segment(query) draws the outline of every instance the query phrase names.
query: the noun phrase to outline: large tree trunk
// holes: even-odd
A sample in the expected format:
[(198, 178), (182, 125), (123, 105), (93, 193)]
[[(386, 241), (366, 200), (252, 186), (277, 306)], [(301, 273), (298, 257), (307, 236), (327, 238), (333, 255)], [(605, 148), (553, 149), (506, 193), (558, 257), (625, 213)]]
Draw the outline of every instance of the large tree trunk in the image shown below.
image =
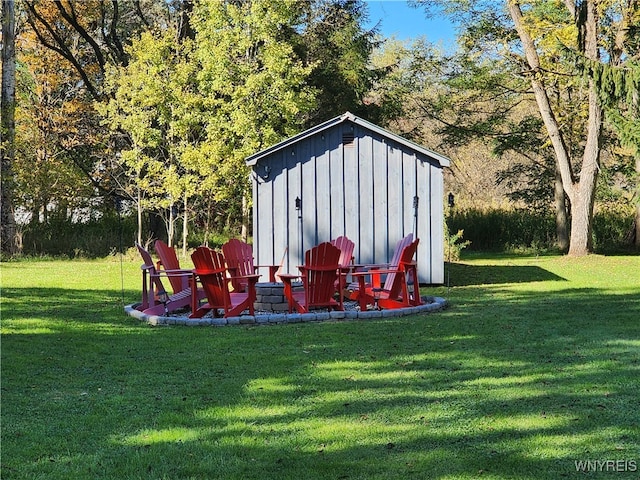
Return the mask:
[(599, 104), (592, 80), (590, 84), (588, 129), (587, 140), (583, 154), (580, 181), (576, 185), (574, 196), (571, 200), (571, 238), (569, 250), (569, 255), (579, 256), (589, 254), (592, 250), (592, 221), (596, 187), (599, 169), (600, 139), (602, 124), (602, 109)]
[(636, 198), (636, 207), (635, 234), (635, 238), (633, 243), (637, 249), (640, 249), (640, 150), (636, 154), (636, 177), (638, 184), (636, 187), (638, 198)]
[[(593, 81), (589, 85), (589, 114), (587, 122), (587, 137), (582, 159), (582, 167), (578, 180), (573, 173), (570, 158), (561, 130), (545, 87), (540, 61), (535, 44), (526, 27), (518, 0), (507, 0), (509, 11), (523, 46), (527, 62), (530, 68), (530, 79), (534, 95), (543, 121), (553, 147), (564, 190), (570, 200), (571, 208), (571, 233), (568, 254), (578, 256), (590, 253), (592, 248), (592, 228), (593, 208), (599, 163), (599, 141), (602, 125), (602, 109), (598, 103)], [(581, 8), (587, 8), (584, 22), (585, 34), (584, 52), (586, 57), (593, 60), (598, 60), (597, 45), (597, 18), (594, 0), (587, 0)], [(567, 2), (568, 7), (574, 3)]]
[(18, 253), (18, 247), (16, 227), (13, 206), (13, 165), (15, 154), (15, 67), (15, 5), (14, 0), (2, 0), (2, 61), (0, 142), (2, 155), (0, 175), (0, 194), (1, 198), (0, 211), (0, 250), (10, 256)]
[[(574, 192), (575, 202), (572, 197), (572, 228), (569, 255), (579, 256), (589, 254), (592, 250), (592, 222), (596, 188), (599, 169), (600, 151), (600, 139), (602, 128), (603, 109), (599, 102), (594, 82), (591, 78), (589, 82), (589, 108), (587, 124), (587, 137), (583, 155), (579, 182)], [(597, 12), (595, 0), (588, 0), (580, 8), (586, 8), (586, 18), (584, 22), (585, 33), (584, 54), (588, 59), (598, 61), (597, 28)]]
[(569, 245), (569, 233), (568, 224), (569, 220), (567, 214), (566, 198), (559, 170), (556, 167), (556, 177), (554, 183), (554, 200), (556, 216), (556, 246), (563, 252), (567, 252)]

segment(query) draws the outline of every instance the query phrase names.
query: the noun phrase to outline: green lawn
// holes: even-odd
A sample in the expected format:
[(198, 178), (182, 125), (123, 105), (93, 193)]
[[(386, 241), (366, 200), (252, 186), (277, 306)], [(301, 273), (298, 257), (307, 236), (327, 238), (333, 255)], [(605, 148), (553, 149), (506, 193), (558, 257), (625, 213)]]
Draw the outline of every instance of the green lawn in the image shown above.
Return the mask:
[[(139, 260), (122, 265), (116, 259), (96, 261), (22, 261), (2, 264), (1, 415), (1, 479), (8, 479), (501, 479), (640, 479), (640, 256), (582, 257), (472, 257), (450, 268), (450, 287), (424, 289), (423, 294), (445, 296), (451, 307), (440, 313), (389, 319), (244, 327), (150, 327), (124, 315), (122, 305), (138, 300), (140, 284)], [(576, 462), (588, 462), (590, 471), (577, 471)]]

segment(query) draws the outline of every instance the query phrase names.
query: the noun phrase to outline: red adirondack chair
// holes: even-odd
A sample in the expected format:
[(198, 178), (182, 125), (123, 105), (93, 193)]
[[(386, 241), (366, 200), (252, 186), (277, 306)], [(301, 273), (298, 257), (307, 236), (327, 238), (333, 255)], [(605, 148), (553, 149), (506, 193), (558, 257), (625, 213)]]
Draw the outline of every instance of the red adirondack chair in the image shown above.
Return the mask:
[[(305, 252), (305, 265), (297, 267), (302, 271), (300, 276), (284, 274), (279, 276), (284, 284), (284, 293), (288, 301), (290, 314), (294, 309), (300, 313), (305, 313), (314, 308), (326, 308), (330, 310), (344, 310), (342, 296), (338, 296), (338, 300), (333, 298), (336, 291), (336, 282), (341, 278), (338, 273), (339, 268), (340, 250), (327, 241)], [(302, 290), (294, 289), (292, 282), (297, 278), (302, 278)], [(342, 291), (341, 281), (337, 290)]]
[(195, 267), (194, 274), (194, 282), (200, 282), (207, 297), (207, 303), (200, 305), (196, 297), (192, 296), (193, 303), (190, 318), (200, 318), (211, 310), (217, 317), (219, 309), (223, 311), (223, 317), (238, 316), (247, 309), (250, 315), (254, 315), (254, 303), (256, 299), (255, 285), (260, 275), (255, 274), (242, 276), (247, 282), (247, 292), (230, 292), (229, 285), (232, 279), (227, 274), (227, 266), (223, 254), (205, 246), (197, 248), (191, 256)]
[[(358, 278), (358, 288), (352, 293), (352, 299), (357, 299), (362, 310), (366, 309), (368, 305), (374, 305), (374, 308), (400, 308), (419, 305), (422, 303), (417, 282), (417, 264), (414, 260), (417, 250), (419, 238), (401, 248), (395, 267), (381, 268), (377, 266), (369, 266), (370, 270), (353, 273), (353, 277)], [(387, 275), (384, 286), (380, 287), (374, 283), (366, 284), (365, 280), (366, 276), (378, 277), (383, 274)], [(414, 291), (410, 292), (408, 286), (413, 282)]]
[(330, 242), (331, 244), (340, 249), (341, 252), (338, 264), (342, 267), (347, 267), (353, 264), (354, 260), (353, 253), (355, 245), (348, 237), (344, 236), (340, 236)]
[[(184, 291), (186, 295), (191, 295), (192, 269), (185, 269), (181, 267), (175, 248), (169, 246), (161, 240), (156, 240), (154, 246), (157, 254), (160, 260), (157, 264), (158, 271), (167, 275), (174, 294), (177, 294)], [(205, 292), (201, 288), (197, 290), (198, 300), (205, 299)]]
[(142, 271), (142, 303), (136, 308), (146, 314), (153, 315), (161, 315), (190, 306), (192, 302), (191, 289), (186, 289), (170, 294), (166, 290), (161, 279), (162, 276), (171, 280), (172, 274), (164, 271), (159, 271), (156, 267), (149, 252), (136, 242), (136, 246), (144, 262), (141, 267)]
[(340, 236), (330, 242), (331, 244), (339, 248), (341, 252), (339, 260), (339, 264), (340, 268), (339, 273), (340, 277), (336, 282), (336, 289), (339, 289), (339, 283), (342, 282), (342, 285), (346, 285), (348, 274), (354, 265), (354, 258), (353, 253), (355, 246), (354, 242), (345, 236)]
[(264, 266), (254, 265), (254, 260), (252, 246), (237, 239), (231, 239), (222, 246), (223, 254), (230, 274), (232, 278), (232, 285), (235, 292), (244, 292), (247, 288), (248, 282), (245, 276), (256, 274), (259, 267), (265, 267), (269, 268), (269, 282), (276, 282), (276, 276), (279, 266), (275, 265)]
[[(410, 233), (397, 242), (395, 248), (393, 257), (389, 263), (368, 264), (358, 265), (355, 267), (356, 271), (366, 271), (370, 272), (371, 282), (367, 284), (367, 287), (378, 288), (382, 288), (381, 281), (383, 274), (382, 269), (390, 270), (393, 273), (386, 273), (385, 288), (390, 286), (395, 281), (395, 272), (398, 268), (401, 255), (404, 248), (413, 242), (413, 234)], [(348, 290), (358, 290), (358, 285), (354, 283), (348, 286)], [(357, 297), (357, 291), (351, 294), (351, 300), (355, 300)]]
[(192, 271), (180, 268), (180, 263), (174, 248), (168, 246), (163, 240), (156, 240), (154, 247), (157, 254), (160, 260), (157, 264), (158, 270), (173, 274), (169, 278), (174, 294), (190, 287), (189, 286), (189, 279), (190, 281)]

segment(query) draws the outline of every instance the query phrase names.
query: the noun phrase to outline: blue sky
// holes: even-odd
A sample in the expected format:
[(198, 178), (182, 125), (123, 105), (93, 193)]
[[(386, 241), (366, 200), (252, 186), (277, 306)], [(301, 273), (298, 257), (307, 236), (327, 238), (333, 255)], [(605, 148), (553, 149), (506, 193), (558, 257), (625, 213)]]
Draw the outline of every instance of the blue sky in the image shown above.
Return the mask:
[(398, 39), (405, 40), (415, 38), (419, 36), (425, 36), (430, 43), (440, 44), (444, 47), (455, 47), (455, 31), (453, 25), (445, 19), (441, 18), (426, 19), (423, 9), (409, 7), (406, 1), (402, 0), (365, 0), (368, 6), (370, 27), (375, 25), (377, 21), (381, 21), (380, 30), (384, 37), (395, 35)]

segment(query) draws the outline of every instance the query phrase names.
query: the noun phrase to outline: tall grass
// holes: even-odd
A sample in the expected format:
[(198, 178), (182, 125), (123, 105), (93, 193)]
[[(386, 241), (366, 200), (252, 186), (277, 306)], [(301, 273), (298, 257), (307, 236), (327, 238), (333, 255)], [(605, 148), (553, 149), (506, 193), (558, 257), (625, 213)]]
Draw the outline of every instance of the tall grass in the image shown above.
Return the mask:
[[(464, 248), (474, 251), (554, 251), (556, 240), (554, 214), (519, 210), (497, 209), (458, 209), (448, 211), (445, 226), (452, 235), (445, 235), (449, 242), (447, 249), (455, 256)], [(54, 256), (70, 258), (91, 258), (104, 257), (120, 249), (124, 251), (133, 245), (137, 230), (135, 219), (130, 216), (118, 217), (113, 214), (83, 223), (74, 223), (53, 218), (48, 223), (25, 226), (23, 233), (23, 254), (27, 256)], [(602, 253), (629, 250), (631, 241), (630, 233), (633, 225), (633, 212), (622, 207), (610, 207), (597, 210), (593, 222), (593, 241), (597, 252)], [(235, 234), (230, 230), (207, 236), (209, 246), (218, 247)], [(204, 231), (191, 229), (188, 242), (190, 248), (199, 245), (205, 240)], [(462, 237), (455, 236), (462, 230)]]
[[(640, 289), (638, 256), (569, 258), (559, 257), (467, 257), (466, 262), (451, 264), (451, 287), (428, 288), (421, 293), (446, 296), (452, 305), (441, 313), (368, 321), (331, 322), (260, 327), (150, 327), (122, 314), (122, 304), (138, 300), (140, 279), (139, 261), (36, 261), (2, 264), (2, 389), (1, 474), (3, 479), (400, 479), (514, 479), (605, 478), (637, 479), (640, 456), (640, 418), (638, 411), (640, 360)], [(618, 461), (619, 471), (578, 471), (577, 461)]]
[(119, 247), (125, 248), (133, 245), (137, 230), (135, 218), (126, 216), (120, 217), (114, 214), (83, 222), (74, 223), (66, 220), (52, 219), (46, 223), (34, 223), (23, 227), (23, 254), (27, 256), (54, 256), (70, 258), (93, 258), (104, 257), (117, 251)]
[[(521, 210), (499, 209), (461, 209), (450, 211), (446, 220), (450, 232), (464, 231), (463, 239), (470, 242), (468, 249), (474, 251), (515, 251), (530, 250), (542, 252), (554, 250), (556, 241), (555, 218), (553, 213), (535, 212)], [(628, 250), (632, 247), (630, 234), (633, 224), (633, 211), (626, 209), (607, 209), (599, 209), (594, 215), (593, 224), (593, 243), (597, 253), (603, 253)]]

